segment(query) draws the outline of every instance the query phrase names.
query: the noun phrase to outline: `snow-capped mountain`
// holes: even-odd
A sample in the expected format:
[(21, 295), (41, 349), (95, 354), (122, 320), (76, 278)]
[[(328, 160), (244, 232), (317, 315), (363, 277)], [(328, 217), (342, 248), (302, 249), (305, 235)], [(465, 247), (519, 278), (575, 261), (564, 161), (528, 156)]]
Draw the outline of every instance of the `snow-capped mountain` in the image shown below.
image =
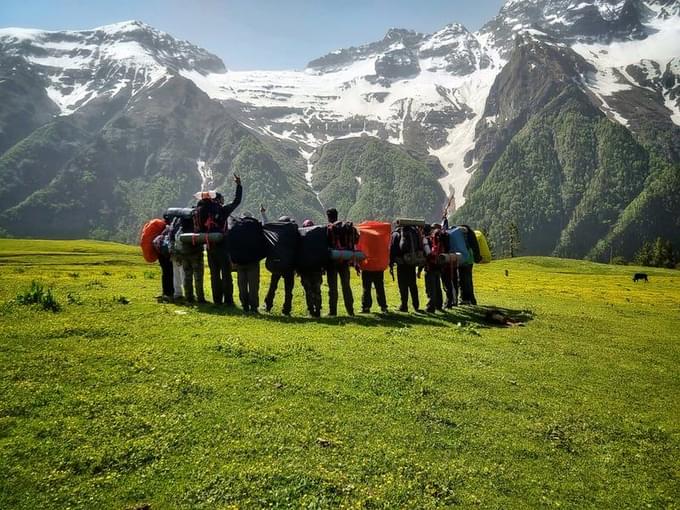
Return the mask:
[[(179, 41), (167, 34), (137, 21), (127, 21), (83, 31), (66, 31), (52, 32), (40, 30), (16, 28), (0, 29), (0, 51), (6, 57), (21, 57), (32, 70), (44, 79), (46, 93), (63, 115), (70, 114), (101, 96), (110, 99), (122, 92), (132, 96), (183, 69), (205, 72), (225, 72), (224, 64), (219, 58), (185, 41)], [(4, 71), (11, 75), (18, 72), (16, 66)]]
[[(323, 197), (340, 201), (353, 211), (352, 204), (375, 204), (386, 201), (362, 169), (348, 170), (352, 186), (342, 186), (342, 179), (331, 175), (343, 151), (358, 151), (368, 159), (379, 146), (423, 177), (438, 179), (441, 189), (427, 191), (434, 200), (453, 191), (458, 207), (480, 190), (504, 157), (515, 139), (566, 96), (595, 124), (597, 115), (625, 128), (646, 151), (652, 151), (674, 165), (680, 160), (680, 0), (508, 0), (495, 17), (475, 33), (454, 22), (429, 35), (393, 27), (380, 41), (337, 50), (313, 60), (302, 70), (264, 71), (229, 71), (217, 56), (139, 22), (125, 22), (83, 31), (48, 32), (30, 29), (0, 28), (0, 152), (29, 142), (40, 148), (46, 128), (57, 124), (75, 138), (87, 132), (87, 142), (135, 152), (135, 164), (142, 164), (141, 176), (175, 174), (180, 160), (198, 188), (209, 174), (216, 185), (242, 163), (255, 172), (282, 172), (278, 184), (297, 193), (295, 202), (285, 207), (322, 210)], [(16, 176), (8, 188), (42, 186), (61, 171), (57, 168), (36, 181)], [(65, 161), (82, 148), (80, 142), (61, 143), (57, 151)], [(275, 190), (258, 184), (254, 190), (260, 200), (271, 200)], [(371, 146), (346, 139), (379, 140), (388, 145)], [(0, 170), (16, 167), (15, 160), (0, 161)], [(579, 195), (559, 214), (568, 217)], [(13, 199), (11, 204), (0, 204), (0, 212), (21, 202)], [(544, 253), (552, 241), (539, 245)], [(485, 223), (489, 210), (477, 220)], [(135, 171), (126, 167), (127, 180)]]
[[(202, 73), (198, 71), (181, 71), (182, 75), (192, 80), (212, 98), (232, 102), (233, 109), (244, 123), (263, 134), (294, 142), (307, 158), (318, 148), (334, 139), (359, 136), (375, 136), (396, 144), (405, 144), (439, 157), (448, 173), (441, 181), (447, 191), (452, 184), (461, 197), (467, 178), (462, 166), (462, 155), (472, 142), (475, 119), (483, 110), (485, 97), (503, 63), (493, 50), (487, 49), (480, 40), (461, 25), (449, 25), (434, 34), (426, 35), (404, 30), (390, 29), (383, 40), (355, 48), (337, 51), (312, 61), (304, 71)], [(451, 132), (457, 128), (458, 137), (464, 140), (451, 140)]]

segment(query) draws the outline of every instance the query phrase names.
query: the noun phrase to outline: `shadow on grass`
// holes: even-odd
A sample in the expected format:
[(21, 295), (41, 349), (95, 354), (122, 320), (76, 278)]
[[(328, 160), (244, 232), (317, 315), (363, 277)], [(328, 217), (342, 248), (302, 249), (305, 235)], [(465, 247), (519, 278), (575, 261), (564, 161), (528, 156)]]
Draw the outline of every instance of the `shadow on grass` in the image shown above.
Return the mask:
[(358, 314), (352, 316), (342, 315), (334, 317), (324, 316), (317, 318), (306, 316), (288, 316), (277, 313), (262, 313), (254, 314), (246, 312), (238, 307), (229, 307), (217, 306), (209, 303), (192, 306), (197, 312), (212, 315), (247, 317), (256, 320), (286, 324), (296, 324), (309, 323), (335, 325), (355, 324), (365, 327), (402, 327), (418, 325), (434, 327), (449, 327), (453, 325), (471, 325), (482, 328), (490, 328), (522, 326), (534, 318), (533, 312), (529, 310), (516, 310), (492, 306), (468, 305), (463, 305), (435, 313), (416, 312), (408, 313), (398, 312)]

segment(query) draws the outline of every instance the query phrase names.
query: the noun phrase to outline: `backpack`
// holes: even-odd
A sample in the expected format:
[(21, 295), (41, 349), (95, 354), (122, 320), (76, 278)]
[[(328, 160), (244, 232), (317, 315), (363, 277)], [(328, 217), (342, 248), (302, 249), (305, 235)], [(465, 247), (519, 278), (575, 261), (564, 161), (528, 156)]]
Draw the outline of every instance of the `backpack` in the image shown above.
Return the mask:
[(273, 273), (286, 273), (294, 270), (299, 247), (299, 239), (300, 235), (296, 224), (292, 222), (270, 222), (262, 226), (266, 244), (266, 268)]
[(304, 227), (299, 229), (300, 237), (300, 248), (296, 263), (296, 268), (300, 271), (319, 271), (328, 265), (329, 252), (328, 245), (327, 229), (323, 226), (313, 226), (309, 227)]
[(476, 264), (482, 262), (482, 256), (479, 244), (475, 232), (470, 227), (466, 225), (462, 225), (466, 230), (466, 240), (468, 247), (472, 253), (473, 259)]
[(327, 228), (328, 240), (330, 247), (337, 250), (348, 250), (353, 251), (359, 240), (359, 231), (354, 226), (352, 222), (337, 221), (337, 222), (329, 224)]
[(199, 201), (193, 211), (193, 220), (194, 232), (208, 233), (219, 232), (225, 233), (227, 229), (227, 219), (223, 213), (223, 207), (215, 200), (207, 198)]
[(474, 261), (473, 256), (470, 249), (468, 247), (466, 234), (463, 227), (458, 226), (448, 230), (449, 246), (449, 253), (460, 253), (462, 256), (462, 265), (471, 265)]
[(448, 235), (446, 231), (440, 230), (435, 230), (431, 236), (431, 254), (436, 261), (439, 257), (441, 255), (448, 252)]
[(423, 265), (425, 261), (425, 258), (422, 246), (422, 241), (420, 232), (415, 226), (405, 226), (400, 228), (400, 235), (399, 250), (403, 263), (409, 265)]
[(171, 226), (167, 224), (162, 233), (155, 237), (152, 242), (154, 248), (158, 254), (168, 257), (171, 255), (171, 243), (170, 238), (170, 234)]
[(266, 257), (266, 241), (264, 235), (262, 226), (256, 218), (244, 217), (246, 218), (236, 219), (229, 230), (229, 251), (231, 259), (234, 263), (243, 265), (258, 262)]
[(154, 239), (164, 231), (166, 227), (166, 222), (161, 219), (152, 219), (144, 224), (140, 233), (140, 247), (141, 247), (144, 259), (148, 262), (154, 262), (158, 260), (158, 253), (155, 248), (153, 243)]

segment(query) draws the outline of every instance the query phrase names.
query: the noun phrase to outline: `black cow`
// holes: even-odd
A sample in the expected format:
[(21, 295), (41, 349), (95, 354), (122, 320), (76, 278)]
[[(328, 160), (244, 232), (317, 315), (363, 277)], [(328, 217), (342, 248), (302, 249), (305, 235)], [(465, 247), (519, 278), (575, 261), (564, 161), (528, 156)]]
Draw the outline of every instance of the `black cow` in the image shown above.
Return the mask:
[(635, 273), (633, 276), (633, 282), (637, 282), (639, 280), (643, 280), (646, 282), (648, 282), (648, 275), (645, 273)]

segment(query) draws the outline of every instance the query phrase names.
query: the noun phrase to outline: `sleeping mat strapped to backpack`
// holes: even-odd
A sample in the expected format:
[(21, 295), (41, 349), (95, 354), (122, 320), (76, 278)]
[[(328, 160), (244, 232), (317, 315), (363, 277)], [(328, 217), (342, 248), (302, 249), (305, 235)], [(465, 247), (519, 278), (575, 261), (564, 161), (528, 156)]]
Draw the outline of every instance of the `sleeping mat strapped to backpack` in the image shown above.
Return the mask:
[(297, 257), (296, 268), (301, 271), (319, 271), (327, 266), (329, 258), (329, 254), (327, 230), (326, 226), (312, 226), (308, 227), (299, 228), (300, 240), (300, 249)]
[(228, 244), (229, 252), (232, 262), (245, 265), (258, 262), (266, 257), (266, 253), (267, 248), (262, 226), (256, 218), (246, 217), (235, 220), (228, 232)]
[(266, 242), (266, 268), (273, 273), (286, 273), (294, 270), (299, 248), (299, 240), (300, 236), (296, 223), (283, 221), (284, 222), (272, 222), (268, 223), (263, 226), (263, 231)]

